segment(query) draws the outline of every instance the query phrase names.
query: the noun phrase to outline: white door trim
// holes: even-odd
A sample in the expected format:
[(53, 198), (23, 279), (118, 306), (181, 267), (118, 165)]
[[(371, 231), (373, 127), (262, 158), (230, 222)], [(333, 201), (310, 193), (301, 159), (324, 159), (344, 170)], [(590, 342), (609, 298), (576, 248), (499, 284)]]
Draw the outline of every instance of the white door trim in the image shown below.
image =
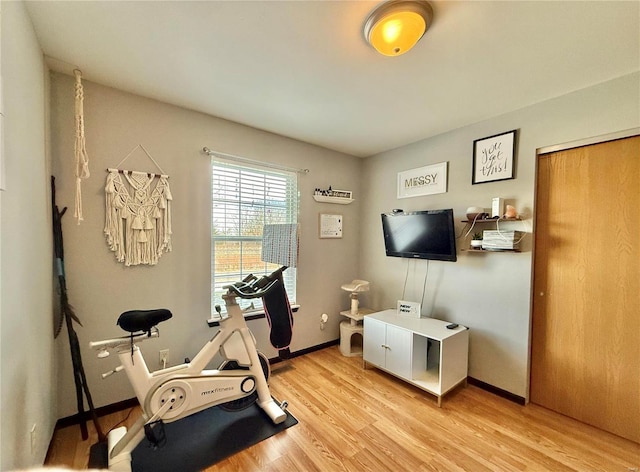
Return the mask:
[(591, 145), (614, 140), (627, 138), (633, 136), (640, 135), (640, 127), (634, 128), (589, 138), (585, 138), (578, 140), (544, 147), (536, 149), (536, 155), (538, 156), (544, 154), (555, 152), (564, 151), (569, 149)]

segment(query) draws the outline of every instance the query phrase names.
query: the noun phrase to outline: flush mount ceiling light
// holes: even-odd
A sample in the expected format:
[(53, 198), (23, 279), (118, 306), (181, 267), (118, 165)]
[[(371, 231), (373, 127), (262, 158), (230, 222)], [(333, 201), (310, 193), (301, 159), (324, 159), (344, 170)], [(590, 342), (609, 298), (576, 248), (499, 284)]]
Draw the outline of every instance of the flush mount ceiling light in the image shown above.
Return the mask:
[(425, 0), (391, 0), (381, 4), (372, 11), (367, 18), (364, 25), (364, 35), (366, 40), (380, 53), (387, 56), (397, 56), (406, 53), (419, 41), (431, 24), (433, 16), (432, 6)]

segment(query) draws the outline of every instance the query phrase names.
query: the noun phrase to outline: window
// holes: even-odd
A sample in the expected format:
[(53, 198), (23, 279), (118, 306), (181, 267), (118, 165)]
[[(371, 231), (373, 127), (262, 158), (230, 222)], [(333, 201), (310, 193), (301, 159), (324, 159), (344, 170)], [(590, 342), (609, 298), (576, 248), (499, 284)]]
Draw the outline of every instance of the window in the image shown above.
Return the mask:
[[(270, 273), (279, 267), (277, 264), (262, 262), (261, 257), (263, 225), (270, 224), (296, 223), (298, 214), (297, 173), (223, 161), (213, 157), (212, 162), (212, 285), (211, 289), (212, 309), (219, 304), (224, 311), (224, 303), (222, 296), (226, 291), (222, 287), (243, 279), (250, 274), (258, 276)], [(288, 268), (284, 273), (285, 286), (289, 299), (293, 305), (296, 295), (296, 269)], [(256, 310), (262, 309), (262, 299), (238, 300), (243, 309), (250, 308), (251, 302)]]

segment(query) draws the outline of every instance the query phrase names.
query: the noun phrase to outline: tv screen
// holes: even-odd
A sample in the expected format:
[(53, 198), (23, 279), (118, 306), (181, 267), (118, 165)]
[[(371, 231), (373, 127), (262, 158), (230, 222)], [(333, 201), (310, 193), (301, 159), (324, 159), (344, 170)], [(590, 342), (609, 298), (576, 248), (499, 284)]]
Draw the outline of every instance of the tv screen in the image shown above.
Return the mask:
[(429, 210), (414, 212), (397, 212), (381, 215), (386, 253), (387, 256), (448, 261), (456, 262), (457, 258), (456, 253), (454, 221), (452, 208), (442, 210)]

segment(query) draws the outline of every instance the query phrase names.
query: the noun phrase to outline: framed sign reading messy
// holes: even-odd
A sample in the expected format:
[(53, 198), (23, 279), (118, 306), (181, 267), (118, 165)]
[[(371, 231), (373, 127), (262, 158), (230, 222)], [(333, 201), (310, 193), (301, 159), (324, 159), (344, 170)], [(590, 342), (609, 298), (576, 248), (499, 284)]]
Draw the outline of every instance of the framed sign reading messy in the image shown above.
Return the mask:
[(516, 129), (508, 132), (480, 139), (474, 141), (473, 148), (473, 159), (472, 184), (476, 184), (510, 179), (514, 179), (514, 160), (516, 144)]
[(435, 194), (443, 193), (447, 193), (447, 162), (440, 163), (422, 167), (405, 171), (399, 172), (397, 176), (397, 198), (405, 198)]

